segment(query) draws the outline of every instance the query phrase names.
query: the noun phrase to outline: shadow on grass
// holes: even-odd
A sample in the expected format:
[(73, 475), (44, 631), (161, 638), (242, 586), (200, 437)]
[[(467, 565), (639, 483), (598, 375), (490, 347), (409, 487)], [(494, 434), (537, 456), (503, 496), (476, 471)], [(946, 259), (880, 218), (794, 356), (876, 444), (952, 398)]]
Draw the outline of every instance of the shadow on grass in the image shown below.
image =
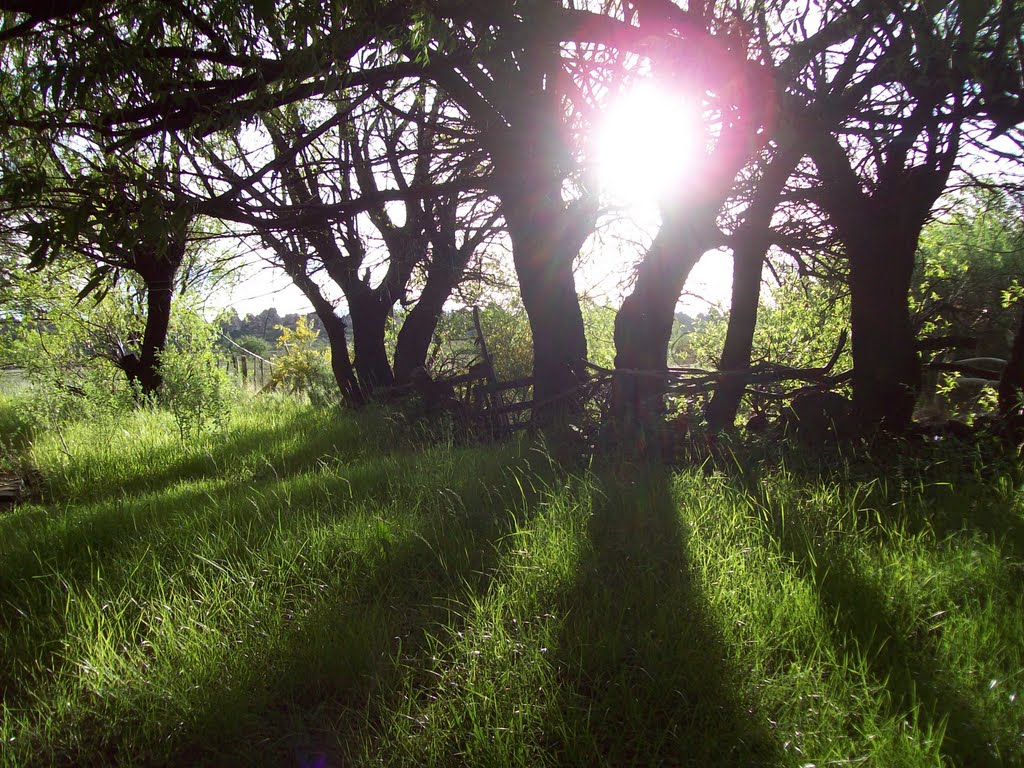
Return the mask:
[[(496, 454), (461, 474), (433, 477), (438, 483), (432, 504), (405, 499), (411, 509), (394, 530), (384, 520), (357, 551), (343, 540), (298, 576), (294, 589), (308, 597), (295, 600), (294, 615), (278, 617), (280, 629), (265, 636), (245, 630), (246, 617), (238, 617), (239, 646), (225, 662), (205, 665), (197, 658), (199, 682), (173, 697), (138, 682), (64, 723), (58, 743), (35, 744), (34, 753), (77, 765), (137, 764), (340, 765), (342, 754), (357, 754), (371, 727), (368, 703), (396, 672), (397, 656), (417, 649), (426, 631), (448, 621), (449, 606), (466, 588), (484, 590), (496, 563), (496, 542), (525, 511), (512, 502), (495, 509), (495, 500), (523, 498), (512, 468), (523, 466), (514, 455)], [(90, 538), (90, 523), (67, 531), (60, 549), (69, 558), (61, 563), (62, 576), (79, 580), (89, 590), (95, 562), (105, 564), (104, 590), (143, 596), (158, 585), (132, 585), (145, 577), (129, 566), (164, 539), (169, 547), (160, 557), (167, 572), (197, 568), (181, 538), (174, 539), (176, 516), (157, 517), (120, 539), (113, 533), (123, 509), (109, 509), (100, 540)], [(225, 541), (238, 570), (265, 564), (258, 542), (269, 538), (301, 541), (316, 528), (333, 525), (346, 516), (345, 506), (322, 505), (315, 514), (282, 519), (279, 502), (260, 509), (245, 504), (231, 512), (252, 548)], [(336, 487), (309, 491), (319, 496), (355, 497), (385, 511), (394, 501), (393, 466), (365, 466), (367, 476), (362, 486), (340, 477)], [(20, 598), (37, 598), (34, 610), (56, 612), (61, 606), (47, 604), (49, 588), (37, 577), (51, 559), (35, 562), (29, 546), (19, 559), (24, 571), (7, 562), (8, 583), (20, 581)], [(30, 638), (37, 669), (55, 668), (45, 656), (62, 643), (62, 617), (55, 614), (38, 623), (55, 634)], [(176, 501), (212, 530), (224, 524), (214, 499), (206, 498), (205, 521), (201, 494), (185, 494)], [(25, 688), (41, 681), (1, 680), (8, 706), (29, 707), (29, 698), (41, 693)], [(17, 620), (15, 606), (0, 591), (0, 610), (8, 627)], [(288, 501), (299, 506), (310, 502), (295, 492)], [(192, 524), (187, 536), (202, 536), (202, 526)], [(276, 481), (268, 481), (262, 489), (267, 493)]]
[[(500, 540), (534, 511), (543, 486), (525, 493), (518, 477), (507, 471), (488, 476), (468, 471), (455, 491), (460, 501), (457, 515), (428, 512), (421, 526), (399, 540), (381, 540), (371, 562), (360, 562), (325, 592), (257, 669), (250, 668), (197, 704), (186, 731), (178, 735), (171, 762), (187, 764), (288, 765), (330, 767), (360, 762), (388, 716), (408, 659), (429, 653), (427, 636), (450, 630), (461, 621), (452, 608), (466, 604), (469, 595), (485, 595), (500, 559)], [(518, 464), (517, 475), (525, 471), (525, 465)]]
[[(324, 592), (280, 642), (262, 651), (259, 665), (239, 664), (227, 678), (214, 672), (206, 689), (190, 701), (185, 720), (175, 734), (168, 756), (169, 764), (347, 766), (349, 755), (358, 755), (373, 729), (374, 700), (388, 691), (401, 673), (398, 656), (421, 651), (426, 633), (450, 621), (448, 606), (469, 588), (483, 591), (496, 560), (494, 543), (504, 532), (495, 526), (455, 531), (443, 526), (382, 547), (377, 564)], [(457, 554), (449, 549), (455, 541), (464, 545)]]
[[(373, 424), (364, 417), (339, 411), (324, 412), (311, 409), (294, 409), (279, 416), (280, 422), (272, 426), (257, 426), (247, 423), (202, 439), (210, 443), (204, 451), (196, 447), (184, 452), (181, 459), (157, 470), (140, 460), (133, 471), (120, 478), (98, 478), (91, 487), (79, 492), (74, 499), (75, 503), (129, 497), (160, 490), (177, 482), (245, 476), (245, 479), (280, 478), (303, 472), (320, 465), (337, 466), (388, 453), (391, 447), (386, 440), (370, 432)], [(48, 501), (67, 499), (69, 492), (60, 481), (51, 482), (44, 488)]]
[(932, 732), (945, 732), (940, 751), (953, 765), (974, 766), (999, 766), (1005, 764), (994, 750), (997, 739), (967, 698), (962, 695), (936, 655), (926, 626), (908, 625), (893, 614), (894, 606), (872, 580), (861, 574), (852, 558), (838, 546), (822, 546), (811, 552), (807, 541), (794, 532), (801, 523), (788, 513), (786, 527), (769, 526), (769, 530), (800, 575), (814, 585), (824, 614), (835, 618), (831, 626), (835, 646), (846, 650), (853, 658), (863, 657), (873, 678), (890, 693), (891, 716), (902, 719), (916, 716)]
[(595, 498), (589, 533), (591, 551), (581, 561), (575, 589), (566, 598), (567, 613), (555, 660), (563, 671), (560, 723), (552, 736), (560, 765), (661, 765), (726, 766), (770, 764), (779, 756), (779, 748), (759, 717), (738, 692), (744, 689), (732, 675), (720, 639), (686, 554), (687, 544), (666, 472), (644, 470), (632, 482), (604, 481), (601, 498)]
[[(1012, 447), (992, 437), (973, 443), (948, 439), (938, 442), (909, 439), (880, 441), (866, 452), (856, 453), (848, 446), (825, 446), (814, 452), (792, 445), (784, 445), (771, 455), (756, 450), (747, 455), (739, 454), (723, 465), (737, 487), (756, 497), (762, 496), (760, 485), (780, 467), (811, 490), (833, 483), (848, 489), (869, 489), (859, 502), (860, 508), (881, 510), (885, 523), (898, 523), (903, 531), (912, 535), (929, 529), (939, 538), (965, 531), (975, 531), (994, 544), (1007, 546), (1013, 555), (1024, 559), (1024, 470)], [(884, 537), (888, 532), (881, 526), (876, 531)]]

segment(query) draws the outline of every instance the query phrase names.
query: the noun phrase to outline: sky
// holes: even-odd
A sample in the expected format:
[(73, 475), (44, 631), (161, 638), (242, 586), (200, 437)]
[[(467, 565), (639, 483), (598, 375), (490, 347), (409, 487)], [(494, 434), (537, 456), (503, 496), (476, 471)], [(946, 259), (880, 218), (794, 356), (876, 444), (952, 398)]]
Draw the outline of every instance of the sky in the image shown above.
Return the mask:
[[(273, 306), (282, 315), (297, 313), (305, 314), (313, 311), (312, 305), (281, 269), (269, 265), (253, 269), (235, 285), (216, 289), (208, 302), (209, 314), (214, 314), (225, 308), (233, 307), (241, 316), (259, 313)], [(696, 316), (715, 305), (724, 309), (729, 305), (732, 274), (732, 260), (729, 252), (713, 251), (707, 253), (692, 271), (676, 310)], [(618, 306), (624, 294), (623, 283), (628, 278), (629, 268), (619, 253), (591, 253), (591, 257), (577, 271), (577, 284), (580, 292), (603, 304)]]

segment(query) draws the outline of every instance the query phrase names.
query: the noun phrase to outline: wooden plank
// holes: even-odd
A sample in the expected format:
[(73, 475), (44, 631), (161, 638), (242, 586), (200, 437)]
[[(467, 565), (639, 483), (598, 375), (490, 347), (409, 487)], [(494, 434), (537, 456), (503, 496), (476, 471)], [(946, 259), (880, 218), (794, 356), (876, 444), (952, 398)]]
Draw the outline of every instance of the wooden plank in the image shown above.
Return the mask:
[(20, 498), (24, 490), (24, 481), (19, 478), (8, 478), (0, 480), (0, 502), (5, 502), (14, 501)]
[(479, 381), (485, 380), (485, 375), (473, 372), (459, 375), (451, 378), (438, 380), (453, 386)]
[(527, 410), (533, 408), (533, 400), (516, 403), (501, 406), (485, 412), (484, 416), (489, 413), (497, 415), (506, 415)]
[(486, 385), (491, 392), (497, 392), (506, 391), (510, 389), (524, 388), (533, 385), (533, 377), (526, 377), (505, 382), (498, 382)]

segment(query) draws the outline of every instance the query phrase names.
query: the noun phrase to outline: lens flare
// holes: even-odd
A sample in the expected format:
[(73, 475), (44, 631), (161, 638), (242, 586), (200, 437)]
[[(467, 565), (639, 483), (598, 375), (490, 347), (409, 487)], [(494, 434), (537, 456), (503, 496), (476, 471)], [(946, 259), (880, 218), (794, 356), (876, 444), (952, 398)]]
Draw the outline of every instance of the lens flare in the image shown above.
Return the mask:
[(623, 205), (640, 205), (656, 203), (692, 184), (697, 159), (701, 154), (703, 140), (699, 118), (692, 105), (683, 95), (651, 84), (643, 84), (623, 93), (610, 104), (595, 136), (595, 158), (597, 175), (602, 191), (612, 202)]

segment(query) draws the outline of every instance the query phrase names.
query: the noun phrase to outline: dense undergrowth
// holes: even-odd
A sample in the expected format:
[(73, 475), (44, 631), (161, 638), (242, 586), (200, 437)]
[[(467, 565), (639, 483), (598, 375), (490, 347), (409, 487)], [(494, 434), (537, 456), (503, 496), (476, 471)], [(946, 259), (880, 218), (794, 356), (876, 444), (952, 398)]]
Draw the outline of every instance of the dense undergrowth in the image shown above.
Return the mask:
[(0, 765), (694, 765), (1010, 765), (1024, 763), (1024, 501), (1015, 458), (986, 446), (883, 447), (869, 457), (737, 454), (726, 462), (673, 471), (621, 463), (568, 470), (555, 465), (543, 443), (463, 446), (418, 442), (381, 411), (353, 415), (262, 397), (234, 409), (219, 432), (183, 442), (170, 416), (155, 409), (32, 433), (9, 398), (0, 405), (6, 460), (35, 470), (31, 500), (0, 512)]

